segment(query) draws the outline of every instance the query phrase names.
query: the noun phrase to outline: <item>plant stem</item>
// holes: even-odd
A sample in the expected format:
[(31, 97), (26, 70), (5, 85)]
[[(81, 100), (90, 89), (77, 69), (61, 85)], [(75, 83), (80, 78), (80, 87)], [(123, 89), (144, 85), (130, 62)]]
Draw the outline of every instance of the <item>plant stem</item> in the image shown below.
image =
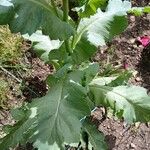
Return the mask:
[(57, 16), (58, 18), (59, 16), (59, 15), (57, 11), (57, 8), (55, 4), (54, 0), (51, 0), (51, 3), (55, 12), (55, 13)]
[(5, 73), (9, 75), (13, 78), (18, 82), (21, 83), (23, 81), (19, 79), (10, 72), (6, 70), (6, 69), (1, 66), (0, 65), (0, 69), (5, 72)]
[(66, 50), (69, 54), (70, 56), (72, 53), (72, 51), (70, 45), (69, 40), (65, 40), (65, 44)]
[(24, 65), (13, 65), (15, 66), (7, 65), (1, 65), (2, 67), (6, 69), (9, 68), (21, 69), (25, 69), (23, 70), (27, 69), (31, 69), (31, 67)]
[(68, 22), (68, 18), (69, 8), (69, 4), (68, 0), (63, 0), (63, 20), (66, 22)]
[[(14, 75), (10, 72), (6, 70), (6, 69), (1, 66), (0, 65), (0, 69), (3, 71), (4, 71), (5, 74), (7, 74), (17, 81), (18, 83), (22, 83), (22, 80), (19, 79)], [(24, 85), (24, 87), (25, 87), (31, 91), (33, 93), (39, 97), (39, 95), (34, 91), (30, 88), (28, 86)]]
[[(67, 0), (63, 0), (63, 20), (68, 23), (69, 9), (69, 1)], [(72, 52), (69, 41), (69, 39), (67, 40), (65, 40), (65, 44), (66, 50), (69, 54), (69, 56)]]

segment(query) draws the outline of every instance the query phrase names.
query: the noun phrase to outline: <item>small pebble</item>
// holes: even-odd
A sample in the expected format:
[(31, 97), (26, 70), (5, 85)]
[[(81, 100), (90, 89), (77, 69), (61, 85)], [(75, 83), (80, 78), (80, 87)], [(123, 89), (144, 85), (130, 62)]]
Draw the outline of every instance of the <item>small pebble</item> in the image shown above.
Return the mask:
[(133, 37), (131, 40), (130, 38), (130, 43), (133, 43), (131, 44), (135, 43), (135, 39)]
[(136, 77), (135, 81), (140, 82), (141, 80), (141, 78), (140, 77)]
[(132, 143), (130, 145), (131, 148), (136, 148), (136, 145)]
[(137, 48), (137, 45), (133, 45), (133, 48)]
[(136, 122), (135, 125), (136, 129), (137, 128), (140, 126), (140, 122)]
[(150, 20), (150, 14), (147, 14), (147, 19)]
[(139, 44), (139, 48), (142, 49), (145, 47), (141, 45), (140, 46)]
[(130, 20), (133, 22), (135, 22), (135, 16), (130, 16)]

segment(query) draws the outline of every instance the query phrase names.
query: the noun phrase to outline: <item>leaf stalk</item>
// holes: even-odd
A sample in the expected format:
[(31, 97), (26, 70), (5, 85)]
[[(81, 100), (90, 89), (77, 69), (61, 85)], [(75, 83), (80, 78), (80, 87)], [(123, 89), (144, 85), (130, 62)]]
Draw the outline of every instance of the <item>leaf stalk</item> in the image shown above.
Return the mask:
[[(67, 0), (63, 0), (63, 21), (64, 21), (68, 23), (69, 11), (69, 1)], [(66, 50), (69, 54), (69, 56), (72, 52), (69, 41), (69, 39), (67, 39), (66, 41), (65, 39), (65, 44)]]

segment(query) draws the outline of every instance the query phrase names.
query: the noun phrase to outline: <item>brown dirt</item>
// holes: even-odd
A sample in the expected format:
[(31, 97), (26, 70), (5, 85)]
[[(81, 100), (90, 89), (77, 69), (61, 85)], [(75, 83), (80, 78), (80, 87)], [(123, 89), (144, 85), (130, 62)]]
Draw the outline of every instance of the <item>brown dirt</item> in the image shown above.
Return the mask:
[(105, 136), (105, 139), (108, 145), (108, 149), (111, 150), (149, 150), (150, 146), (150, 128), (149, 124), (135, 123), (137, 124), (129, 125), (124, 122), (112, 117), (107, 117), (104, 121), (102, 118), (102, 110), (101, 108), (97, 108), (93, 114), (93, 120), (98, 127), (99, 131), (103, 132)]

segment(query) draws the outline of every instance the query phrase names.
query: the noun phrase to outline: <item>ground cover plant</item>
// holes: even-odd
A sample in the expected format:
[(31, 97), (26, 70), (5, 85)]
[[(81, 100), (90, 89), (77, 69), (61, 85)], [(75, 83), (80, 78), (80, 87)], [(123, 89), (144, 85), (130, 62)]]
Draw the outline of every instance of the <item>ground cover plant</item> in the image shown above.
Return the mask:
[(22, 44), (22, 40), (21, 35), (17, 34), (12, 35), (8, 27), (9, 26), (1, 26), (0, 29), (0, 65), (5, 64), (14, 64), (19, 61), (20, 57), (22, 56), (22, 52), (20, 50)]
[[(125, 120), (126, 122), (131, 123), (139, 121), (144, 122), (148, 122), (150, 119), (150, 98), (144, 88), (125, 84), (130, 77), (130, 73), (124, 72), (120, 76), (108, 77), (102, 77), (98, 75), (99, 69), (99, 65), (96, 63), (92, 63), (89, 61), (91, 57), (96, 51), (98, 47), (103, 45), (125, 29), (127, 25), (127, 20), (126, 18), (127, 12), (137, 12), (137, 8), (131, 8), (131, 3), (127, 1), (115, 0), (110, 0), (107, 6), (106, 1), (79, 1), (79, 7), (74, 8), (78, 13), (79, 17), (76, 23), (68, 15), (68, 0), (63, 0), (63, 10), (56, 8), (54, 1), (29, 0), (24, 1), (14, 0), (10, 1), (6, 0), (0, 0), (0, 24), (9, 24), (10, 28), (13, 32), (20, 32), (23, 34), (27, 33), (32, 36), (27, 37), (33, 41), (33, 45), (37, 50), (38, 55), (47, 63), (51, 63), (55, 68), (55, 73), (47, 78), (47, 83), (49, 86), (49, 91), (46, 96), (36, 99), (31, 103), (12, 111), (12, 115), (17, 122), (14, 126), (10, 127), (7, 131), (7, 135), (0, 141), (0, 149), (9, 149), (9, 147), (13, 147), (19, 143), (23, 144), (30, 141), (34, 146), (41, 150), (52, 149), (65, 149), (65, 145), (77, 144), (78, 149), (80, 149), (80, 145), (85, 145), (85, 149), (107, 149), (103, 134), (98, 132), (89, 117), (92, 111), (98, 106), (104, 106), (108, 111), (112, 110), (113, 115)], [(138, 9), (138, 12), (148, 12), (149, 7)], [(46, 43), (46, 47), (44, 42), (46, 38), (50, 39)], [(41, 32), (47, 36), (41, 35)]]
[[(4, 109), (8, 109), (9, 108), (8, 103), (9, 103), (7, 100), (9, 96), (8, 95), (10, 87), (10, 82), (9, 84), (8, 80), (6, 76), (9, 74), (10, 75), (9, 71), (6, 70), (12, 68), (15, 70), (15, 69), (18, 70), (22, 67), (21, 65), (21, 61), (23, 57), (23, 50), (21, 50), (22, 43), (23, 39), (20, 34), (12, 34), (9, 29), (8, 26), (0, 26), (0, 108)], [(2, 73), (5, 72), (4, 74)], [(12, 82), (11, 85), (12, 87)]]

